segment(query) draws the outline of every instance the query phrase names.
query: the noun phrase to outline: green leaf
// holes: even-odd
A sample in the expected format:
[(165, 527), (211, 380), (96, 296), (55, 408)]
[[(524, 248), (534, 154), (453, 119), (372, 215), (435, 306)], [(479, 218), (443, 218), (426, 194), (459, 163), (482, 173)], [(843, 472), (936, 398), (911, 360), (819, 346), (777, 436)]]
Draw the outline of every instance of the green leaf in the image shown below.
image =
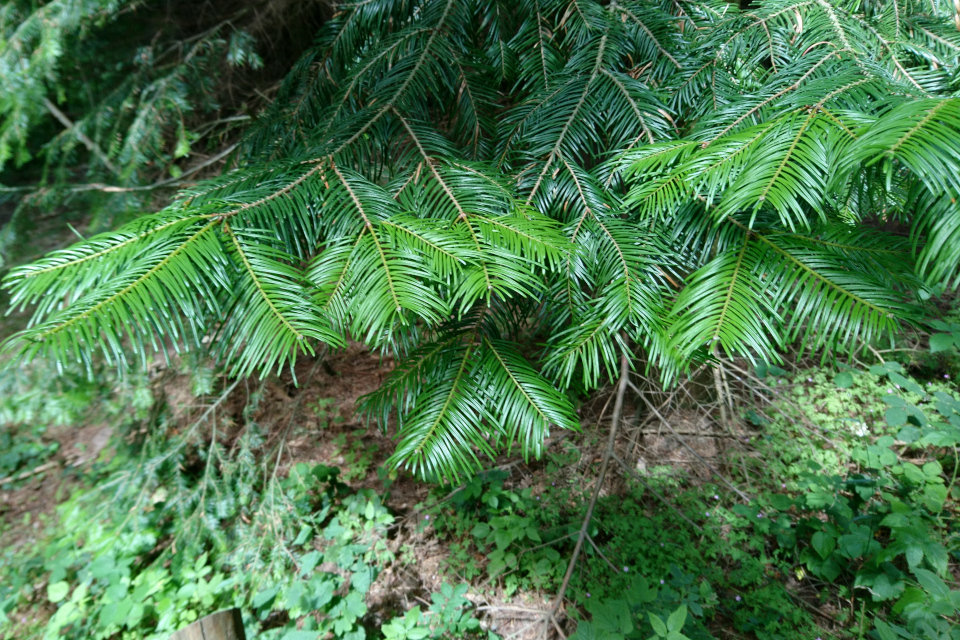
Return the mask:
[(922, 602), (927, 598), (924, 591), (916, 587), (911, 586), (906, 588), (903, 595), (895, 604), (892, 609), (893, 613), (899, 616), (908, 604)]
[(928, 484), (923, 488), (922, 500), (927, 509), (938, 514), (943, 508), (947, 498), (947, 487), (942, 484)]
[(897, 372), (891, 371), (889, 374), (889, 378), (890, 382), (899, 385), (910, 392), (915, 393), (923, 397), (927, 394), (924, 389), (914, 381), (907, 378)]
[(906, 585), (902, 580), (896, 581), (892, 581), (890, 577), (885, 574), (880, 573), (868, 587), (873, 596), (874, 601), (884, 601), (891, 600), (900, 596), (903, 592)]
[(494, 534), (494, 540), (498, 549), (503, 550), (512, 543), (515, 537), (513, 531), (506, 529), (497, 529)]
[(280, 585), (274, 585), (261, 591), (254, 596), (252, 600), (252, 604), (254, 608), (260, 608), (272, 602), (280, 590)]
[(835, 376), (834, 381), (836, 386), (840, 388), (851, 388), (853, 385), (853, 375), (849, 372), (842, 372)]
[(345, 598), (346, 610), (348, 611), (357, 618), (361, 618), (367, 613), (367, 608), (364, 602), (363, 595), (357, 592), (353, 591)]
[(922, 468), (923, 473), (932, 481), (932, 479), (939, 479), (943, 473), (943, 469), (940, 463), (934, 459), (925, 463)]
[(659, 637), (664, 638), (668, 635), (668, 629), (666, 625), (660, 617), (652, 613), (648, 613), (651, 624), (655, 632)]
[(610, 600), (600, 604), (592, 606), (589, 609), (593, 616), (593, 622), (597, 629), (614, 633), (624, 636), (631, 633), (634, 627), (631, 617), (631, 611), (624, 600)]
[(921, 586), (929, 593), (935, 597), (941, 599), (949, 599), (950, 590), (941, 578), (931, 571), (924, 569), (914, 569), (914, 572)]
[(915, 427), (907, 425), (909, 426), (904, 427), (898, 432), (897, 439), (903, 442), (909, 443), (913, 443), (917, 441), (921, 438), (920, 430)]
[(296, 538), (293, 542), (293, 545), (297, 546), (302, 545), (309, 541), (311, 538), (313, 531), (312, 527), (307, 525), (303, 525), (300, 530)]
[(321, 636), (320, 632), (316, 631), (305, 631), (292, 629), (294, 630), (287, 630), (280, 638), (280, 640), (319, 640)]
[(70, 590), (70, 585), (65, 581), (60, 581), (48, 585), (47, 590), (48, 600), (53, 603), (57, 603), (61, 601), (66, 597)]
[(948, 333), (936, 333), (931, 335), (929, 340), (930, 344), (930, 351), (934, 353), (945, 351), (954, 346), (954, 339), (952, 334)]
[(899, 407), (889, 407), (885, 413), (885, 421), (891, 426), (900, 426), (906, 423), (908, 416), (907, 412), (903, 409)]
[(874, 623), (875, 627), (879, 635), (881, 640), (900, 640), (899, 635), (893, 630), (892, 626), (879, 618), (875, 618)]
[(687, 610), (686, 605), (681, 604), (680, 607), (670, 614), (667, 621), (667, 627), (670, 632), (679, 632), (682, 628), (686, 620), (687, 614)]
[(836, 541), (834, 537), (823, 531), (818, 531), (811, 537), (811, 545), (817, 553), (822, 559), (825, 559), (832, 553), (836, 546)]

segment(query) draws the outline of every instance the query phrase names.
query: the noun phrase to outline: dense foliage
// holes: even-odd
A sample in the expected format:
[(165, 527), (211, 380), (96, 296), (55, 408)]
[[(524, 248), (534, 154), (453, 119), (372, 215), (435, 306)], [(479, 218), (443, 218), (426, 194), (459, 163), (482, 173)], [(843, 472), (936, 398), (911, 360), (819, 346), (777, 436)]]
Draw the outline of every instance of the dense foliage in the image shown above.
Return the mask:
[[(0, 205), (13, 211), (0, 213), (0, 253), (7, 262), (23, 262), (23, 244), (38, 234), (37, 217), (70, 222), (89, 232), (102, 232), (147, 211), (160, 208), (182, 181), (229, 156), (236, 134), (264, 99), (250, 90), (259, 82), (286, 71), (312, 37), (319, 23), (318, 2), (244, 2), (236, 0), (196, 8), (195, 3), (115, 0), (53, 0), (49, 2), (4, 2), (0, 8), (0, 180)], [(283, 35), (282, 42), (256, 48), (255, 40), (266, 32)]]
[[(530, 624), (581, 640), (696, 640), (723, 637), (960, 640), (957, 591), (960, 407), (956, 288), (960, 282), (960, 4), (933, 0), (649, 0), (365, 0), (356, 2), (129, 0), (17, 0), (0, 5), (0, 219), (0, 254), (16, 265), (3, 278), (3, 302), (33, 318), (5, 342), (0, 387), (0, 638), (161, 638), (216, 608), (240, 607), (249, 636), (278, 640), (472, 638), (523, 635), (491, 626), (498, 608), (536, 616)], [(366, 416), (397, 436), (389, 450), (310, 383), (336, 350), (361, 341), (392, 363), (381, 387), (360, 403)], [(708, 461), (673, 432), (688, 461), (637, 457), (652, 424), (672, 432), (692, 414), (704, 418), (718, 455)], [(28, 265), (23, 241), (53, 218), (90, 237)], [(625, 361), (604, 456), (607, 411), (582, 401)], [(55, 516), (18, 504), (19, 523), (5, 513), (34, 486), (54, 490)], [(91, 425), (110, 425), (105, 449), (67, 435)], [(476, 473), (502, 451), (543, 461)], [(305, 388), (296, 389), (297, 359), (315, 359)], [(434, 484), (397, 484), (399, 466)], [(568, 437), (595, 418), (602, 429)], [(568, 434), (543, 445), (557, 425)], [(849, 364), (823, 365), (845, 351)]]
[[(63, 422), (74, 428), (83, 419), (104, 419), (125, 436), (115, 439), (116, 457), (95, 462), (83, 477), (85, 486), (58, 507), (57, 519), (49, 520), (43, 514), (38, 539), (19, 548), (5, 548), (0, 556), (0, 636), (4, 638), (170, 638), (170, 634), (213, 610), (231, 606), (242, 607), (250, 637), (290, 640), (314, 640), (329, 631), (349, 640), (366, 638), (367, 593), (382, 567), (394, 560), (386, 545), (386, 528), (394, 521), (380, 496), (369, 490), (353, 491), (339, 479), (337, 468), (297, 463), (278, 478), (276, 466), (261, 470), (258, 463), (271, 448), (259, 425), (250, 421), (233, 448), (218, 440), (216, 429), (229, 428), (229, 420), (206, 421), (209, 411), (178, 434), (169, 406), (156, 407), (153, 393), (143, 380), (110, 388), (110, 376), (100, 374), (92, 381), (70, 373), (58, 382), (78, 389), (73, 405), (39, 411), (31, 391), (56, 391), (41, 380), (24, 381), (10, 373), (1, 380), (7, 392), (0, 415), (5, 426), (21, 425), (15, 433), (24, 439), (37, 439), (46, 428)], [(463, 595), (467, 587), (444, 585), (426, 610), (414, 609), (395, 622), (388, 616), (383, 626), (395, 625), (416, 633), (401, 637), (426, 638), (449, 634), (460, 637), (479, 628)], [(17, 488), (23, 480), (9, 476), (0, 479), (3, 489)], [(211, 424), (214, 431), (207, 447), (202, 433)], [(22, 460), (17, 468), (29, 471), (33, 460)], [(50, 615), (36, 614), (48, 602)], [(257, 410), (248, 404), (245, 414)]]
[[(394, 462), (418, 473), (456, 475), (477, 468), (482, 457), (516, 443), (525, 455), (537, 455), (550, 425), (578, 426), (566, 387), (595, 387), (622, 351), (635, 342), (668, 379), (715, 352), (770, 360), (793, 339), (823, 352), (880, 340), (902, 321), (918, 319), (917, 303), (958, 277), (960, 103), (953, 97), (960, 43), (953, 6), (945, 3), (769, 0), (744, 11), (724, 2), (615, 2), (532, 0), (514, 3), (433, 0), (344, 4), (288, 76), (271, 106), (251, 125), (240, 149), (238, 170), (185, 191), (168, 208), (11, 272), (4, 282), (15, 304), (35, 306), (33, 324), (6, 344), (15, 356), (92, 363), (98, 353), (120, 367), (146, 362), (154, 350), (207, 347), (238, 374), (286, 366), (300, 353), (357, 339), (399, 356), (397, 370), (366, 407), (383, 424), (396, 411), (399, 440)], [(24, 49), (8, 38), (3, 53), (36, 88), (59, 67), (53, 52), (27, 68)], [(74, 8), (62, 30), (119, 7), (61, 2)], [(15, 101), (4, 112), (9, 146), (24, 136)]]

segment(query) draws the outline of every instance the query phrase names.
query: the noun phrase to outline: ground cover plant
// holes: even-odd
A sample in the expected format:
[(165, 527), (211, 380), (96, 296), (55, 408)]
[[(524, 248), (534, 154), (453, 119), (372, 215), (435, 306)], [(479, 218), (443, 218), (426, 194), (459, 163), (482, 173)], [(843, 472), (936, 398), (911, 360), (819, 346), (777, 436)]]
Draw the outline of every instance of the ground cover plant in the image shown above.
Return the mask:
[[(208, 411), (181, 433), (172, 434), (167, 407), (147, 418), (114, 415), (123, 436), (115, 441), (117, 455), (90, 468), (83, 486), (44, 520), (46, 531), (19, 548), (7, 548), (0, 563), (0, 632), (4, 638), (163, 638), (206, 613), (229, 606), (242, 607), (250, 637), (295, 639), (316, 638), (331, 631), (341, 638), (363, 639), (370, 630), (374, 637), (427, 638), (450, 632), (456, 637), (478, 636), (479, 624), (468, 612), (473, 605), (462, 597), (467, 586), (444, 585), (427, 608), (398, 612), (399, 619), (386, 618), (382, 635), (368, 618), (365, 597), (379, 570), (393, 558), (386, 546), (386, 529), (394, 520), (378, 495), (370, 490), (350, 490), (334, 467), (296, 463), (280, 478), (264, 470), (266, 439), (255, 423), (248, 423), (229, 451), (213, 432), (209, 441), (197, 434), (200, 427), (217, 429), (217, 422), (207, 422)], [(16, 396), (11, 404), (23, 409), (31, 399)], [(218, 425), (229, 429), (229, 419)], [(150, 428), (143, 436), (144, 420)]]
[[(493, 469), (458, 485), (435, 485), (413, 510), (397, 510), (391, 473), (363, 471), (371, 463), (343, 457), (343, 469), (299, 461), (291, 447), (278, 474), (276, 446), (303, 430), (270, 428), (255, 419), (266, 396), (254, 389), (248, 404), (212, 418), (238, 386), (217, 380), (218, 391), (194, 408), (191, 420), (175, 419), (173, 408), (147, 403), (143, 387), (89, 395), (71, 416), (33, 415), (29, 426), (5, 431), (35, 433), (39, 425), (104, 412), (118, 423), (113, 452), (85, 471), (82, 488), (41, 520), (42, 530), (4, 553), (1, 630), (9, 637), (161, 637), (209, 611), (239, 605), (251, 637), (316, 638), (327, 632), (350, 638), (504, 637), (486, 612), (510, 608), (560, 588), (596, 477), (597, 439), (588, 432), (524, 475)], [(953, 639), (956, 632), (957, 599), (956, 466), (960, 395), (951, 379), (916, 379), (894, 361), (868, 367), (754, 370), (742, 386), (775, 402), (743, 405), (743, 414), (767, 422), (755, 429), (745, 417), (740, 445), (725, 455), (725, 480), (748, 491), (747, 499), (691, 466), (661, 465), (635, 475), (624, 472), (597, 503), (576, 572), (568, 587), (568, 633), (575, 638), (722, 637), (724, 633), (756, 638), (856, 637)], [(408, 607), (368, 597), (382, 573), (415, 570), (424, 544), (443, 546), (436, 593)], [(315, 406), (334, 407), (326, 401), (304, 404), (295, 421), (306, 420)], [(7, 408), (30, 407), (32, 395), (12, 396)], [(344, 438), (323, 429), (334, 456)], [(347, 486), (340, 476), (373, 483), (374, 490)], [(32, 481), (26, 477), (0, 486), (6, 492)], [(139, 395), (140, 417), (123, 411)], [(182, 383), (194, 386), (187, 366)], [(109, 377), (93, 383), (109, 390)], [(8, 534), (24, 523), (7, 522)]]

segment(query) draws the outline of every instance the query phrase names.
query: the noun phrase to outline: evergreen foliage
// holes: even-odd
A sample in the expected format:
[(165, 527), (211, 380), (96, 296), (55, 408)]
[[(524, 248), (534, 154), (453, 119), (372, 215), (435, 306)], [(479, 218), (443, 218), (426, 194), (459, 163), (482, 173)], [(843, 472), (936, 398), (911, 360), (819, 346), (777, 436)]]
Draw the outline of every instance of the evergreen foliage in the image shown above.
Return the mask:
[(394, 413), (400, 442), (392, 461), (420, 474), (457, 476), (479, 466), (480, 457), (514, 445), (535, 456), (550, 426), (578, 427), (567, 389), (598, 386), (633, 342), (668, 380), (717, 353), (771, 360), (791, 342), (826, 353), (880, 340), (904, 321), (918, 320), (922, 297), (960, 282), (960, 98), (956, 98), (960, 20), (953, 4), (912, 0), (767, 0), (745, 10), (717, 0), (595, 1), (370, 0), (341, 4), (311, 49), (291, 71), (269, 109), (251, 125), (241, 148), (242, 167), (187, 191), (164, 210), (10, 272), (4, 283), (17, 306), (36, 306), (32, 325), (6, 344), (21, 361), (36, 357), (92, 364), (98, 353), (123, 368), (167, 347), (209, 348), (237, 374), (278, 369), (321, 344), (335, 347), (355, 338), (397, 356), (398, 367), (365, 408), (385, 426)]
[(243, 112), (251, 107), (238, 98), (249, 78), (268, 72), (254, 44), (263, 22), (245, 7), (223, 2), (216, 11), (183, 4), (119, 0), (54, 0), (46, 3), (6, 2), (0, 8), (0, 178), (0, 205), (13, 204), (9, 224), (6, 211), (0, 218), (0, 251), (5, 261), (22, 262), (22, 246), (36, 230), (36, 216), (54, 213), (83, 223), (91, 234), (109, 229), (143, 211), (157, 209), (179, 182), (210, 163), (193, 160), (198, 153), (216, 149), (214, 162), (230, 154), (224, 144), (251, 116)]

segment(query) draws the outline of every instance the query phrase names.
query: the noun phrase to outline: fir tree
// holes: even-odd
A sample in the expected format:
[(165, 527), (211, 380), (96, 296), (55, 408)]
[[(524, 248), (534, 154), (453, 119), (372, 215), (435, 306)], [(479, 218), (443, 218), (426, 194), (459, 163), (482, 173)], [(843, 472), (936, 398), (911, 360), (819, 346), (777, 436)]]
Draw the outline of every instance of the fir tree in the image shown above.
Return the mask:
[(35, 307), (32, 325), (5, 345), (22, 362), (36, 357), (140, 367), (157, 350), (210, 347), (235, 376), (289, 367), (297, 356), (358, 339), (397, 357), (397, 368), (364, 408), (384, 426), (393, 414), (399, 441), (392, 462), (420, 474), (462, 475), (499, 450), (517, 445), (525, 456), (538, 454), (549, 427), (578, 428), (569, 390), (596, 387), (613, 372), (621, 352), (635, 349), (668, 380), (716, 354), (772, 361), (790, 344), (827, 355), (878, 341), (903, 322), (917, 322), (929, 293), (958, 284), (960, 256), (960, 100), (957, 90), (960, 17), (954, 5), (933, 0), (767, 0), (745, 9), (719, 1), (467, 0), (365, 0), (340, 4), (312, 50), (291, 70), (273, 104), (251, 125), (240, 148), (241, 167), (181, 194), (168, 208), (9, 272), (4, 283), (16, 305)]

